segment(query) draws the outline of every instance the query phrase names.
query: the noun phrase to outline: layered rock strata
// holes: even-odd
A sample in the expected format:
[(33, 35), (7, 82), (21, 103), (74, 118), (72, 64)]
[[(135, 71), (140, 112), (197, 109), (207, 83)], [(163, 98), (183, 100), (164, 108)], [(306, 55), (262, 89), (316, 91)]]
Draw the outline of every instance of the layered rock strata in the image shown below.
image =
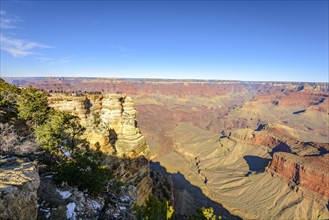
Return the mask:
[[(292, 154), (284, 152), (278, 152), (273, 155), (273, 159), (270, 166), (269, 165), (269, 170), (291, 182), (295, 184), (302, 189), (310, 190), (319, 194), (324, 198), (326, 203), (329, 199), (329, 169), (328, 171), (329, 163), (329, 154), (320, 157), (306, 156), (299, 156)], [(306, 196), (311, 196), (306, 190), (303, 191)]]
[(125, 156), (134, 158), (139, 156), (143, 156), (147, 157), (149, 153), (149, 149), (146, 142), (137, 125), (136, 114), (132, 98), (123, 94), (92, 95), (76, 96), (72, 96), (60, 94), (54, 94), (49, 97), (49, 105), (54, 108), (63, 111), (69, 112), (78, 116), (81, 120), (81, 124), (87, 129), (86, 136), (89, 142), (94, 146), (99, 146), (104, 153), (114, 154), (119, 157)]
[(33, 163), (18, 159), (15, 156), (10, 158), (4, 158), (0, 159), (0, 219), (10, 219), (31, 220), (37, 218), (37, 190), (39, 186), (40, 182), (38, 172), (36, 167)]
[(123, 182), (131, 184), (136, 184), (138, 196), (137, 199), (137, 204), (142, 204), (151, 191), (152, 185), (150, 177), (150, 171), (149, 164), (147, 160), (149, 156), (149, 148), (144, 137), (140, 131), (136, 119), (136, 110), (132, 98), (123, 94), (94, 95), (94, 94), (80, 96), (59, 94), (52, 94), (49, 98), (49, 105), (54, 108), (63, 111), (69, 112), (77, 116), (81, 119), (81, 123), (86, 129), (85, 135), (87, 139), (94, 148), (100, 148), (101, 151), (116, 158), (110, 163), (118, 163), (116, 173)]

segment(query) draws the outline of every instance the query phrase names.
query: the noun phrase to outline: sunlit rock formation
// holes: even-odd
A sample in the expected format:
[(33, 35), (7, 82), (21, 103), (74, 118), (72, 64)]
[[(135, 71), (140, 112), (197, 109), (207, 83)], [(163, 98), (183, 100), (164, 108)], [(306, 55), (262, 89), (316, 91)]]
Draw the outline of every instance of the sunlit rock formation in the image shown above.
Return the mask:
[(10, 219), (31, 220), (37, 218), (37, 190), (39, 186), (40, 182), (38, 172), (36, 167), (33, 163), (18, 159), (15, 157), (6, 158), (0, 159), (0, 219)]
[(87, 128), (86, 136), (89, 141), (95, 148), (98, 144), (102, 151), (110, 154), (114, 154), (119, 157), (125, 156), (133, 158), (139, 156), (148, 156), (149, 150), (144, 137), (141, 133), (137, 125), (136, 118), (136, 110), (135, 110), (132, 98), (123, 94), (91, 95), (75, 96), (59, 94), (52, 94), (49, 98), (49, 102), (50, 106), (62, 111), (66, 111), (78, 116), (81, 120), (81, 124)]
[(81, 96), (60, 94), (55, 93), (49, 97), (49, 105), (59, 110), (69, 112), (77, 116), (81, 119), (81, 123), (86, 129), (85, 135), (93, 148), (99, 148), (103, 152), (121, 161), (114, 160), (118, 165), (116, 172), (117, 176), (124, 182), (132, 184), (137, 184), (137, 194), (138, 192), (137, 204), (142, 204), (147, 197), (151, 190), (150, 168), (147, 160), (149, 156), (149, 148), (144, 137), (138, 127), (136, 119), (136, 110), (132, 98), (123, 94), (112, 94), (102, 95), (90, 94)]
[(321, 157), (304, 156), (302, 157), (292, 154), (284, 152), (278, 152), (273, 155), (273, 160), (269, 168), (274, 173), (284, 178), (288, 181), (294, 184), (307, 196), (316, 197), (312, 195), (309, 191), (315, 192), (322, 196), (325, 204), (328, 202), (329, 198), (329, 155), (327, 154)]

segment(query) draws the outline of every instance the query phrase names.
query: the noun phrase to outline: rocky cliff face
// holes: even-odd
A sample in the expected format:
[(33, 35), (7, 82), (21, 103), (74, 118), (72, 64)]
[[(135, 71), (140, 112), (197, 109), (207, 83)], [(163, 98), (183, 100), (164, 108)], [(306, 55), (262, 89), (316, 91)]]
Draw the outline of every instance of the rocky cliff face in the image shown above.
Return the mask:
[(119, 157), (126, 156), (134, 158), (140, 156), (148, 157), (149, 150), (144, 137), (141, 133), (137, 125), (136, 114), (132, 98), (125, 95), (116, 94), (98, 95), (93, 95), (73, 96), (58, 94), (52, 94), (49, 98), (49, 105), (54, 108), (62, 111), (66, 111), (78, 116), (81, 120), (81, 124), (87, 129), (86, 134), (87, 139), (94, 147), (99, 146), (103, 152), (110, 154), (114, 154)]
[(260, 145), (267, 146), (271, 148), (273, 148), (278, 145), (280, 144), (280, 140), (277, 139), (269, 135), (268, 134), (266, 131), (254, 131), (253, 129), (247, 128), (245, 129), (240, 129), (236, 130), (230, 134), (230, 138), (235, 140), (241, 143), (244, 143), (252, 145)]
[(305, 83), (297, 85), (298, 84), (283, 84), (275, 83), (271, 86), (266, 88), (259, 88), (259, 91), (254, 98), (253, 101), (264, 104), (271, 103), (277, 105), (289, 107), (296, 106), (309, 107), (307, 106), (317, 105), (321, 103), (328, 98), (328, 85), (319, 83), (320, 84), (313, 85)]
[(49, 105), (54, 108), (62, 111), (66, 111), (78, 116), (81, 120), (81, 124), (86, 128), (86, 137), (93, 147), (98, 148), (103, 152), (116, 158), (112, 163), (117, 163), (116, 175), (124, 182), (132, 184), (137, 184), (137, 204), (141, 205), (151, 191), (150, 167), (147, 160), (149, 155), (149, 148), (144, 137), (140, 131), (136, 119), (136, 112), (132, 98), (123, 94), (92, 95), (94, 94), (80, 96), (59, 94), (52, 94), (49, 98)]
[(39, 186), (40, 182), (39, 176), (36, 167), (33, 163), (18, 159), (15, 156), (10, 158), (6, 158), (0, 159), (0, 219), (12, 219), (29, 220), (37, 218), (37, 190)]
[[(278, 152), (274, 154), (272, 163), (269, 167), (269, 170), (283, 177), (287, 180), (295, 184), (303, 189), (309, 190), (317, 193), (324, 197), (327, 202), (329, 199), (329, 173), (328, 169), (329, 165), (329, 154), (320, 157), (304, 156), (303, 157), (284, 152)], [(310, 194), (305, 191), (306, 196)]]

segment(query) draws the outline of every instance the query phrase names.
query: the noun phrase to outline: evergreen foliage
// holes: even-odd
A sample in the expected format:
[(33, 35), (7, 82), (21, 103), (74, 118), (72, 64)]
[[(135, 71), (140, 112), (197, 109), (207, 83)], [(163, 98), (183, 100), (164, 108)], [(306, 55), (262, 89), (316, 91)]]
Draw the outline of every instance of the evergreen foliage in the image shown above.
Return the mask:
[(148, 199), (146, 201), (144, 205), (139, 207), (137, 205), (135, 208), (137, 215), (137, 219), (142, 220), (154, 220), (152, 219), (162, 220), (173, 219), (174, 215), (174, 211), (173, 207), (169, 205), (167, 201), (161, 201), (156, 198), (152, 195), (150, 195)]
[(18, 115), (20, 118), (30, 122), (35, 127), (44, 123), (46, 120), (48, 116), (50, 108), (49, 108), (47, 100), (47, 95), (43, 92), (34, 88), (30, 87), (29, 88), (23, 89), (22, 89), (17, 101), (18, 107), (18, 111), (19, 111)]
[(16, 118), (18, 113), (16, 102), (18, 94), (20, 93), (20, 90), (15, 86), (11, 85), (7, 83), (2, 79), (0, 77), (0, 118), (2, 122), (6, 122), (13, 118)]
[(79, 124), (79, 118), (68, 113), (64, 112), (57, 111), (52, 109), (47, 116), (48, 120), (44, 123), (36, 127), (35, 133), (38, 140), (42, 148), (49, 151), (53, 153), (60, 154), (62, 150), (68, 151), (72, 154), (76, 150), (77, 146), (87, 143), (82, 137), (85, 128)]
[(77, 153), (69, 160), (62, 164), (57, 167), (58, 174), (57, 179), (60, 182), (66, 182), (70, 185), (76, 186), (81, 190), (87, 190), (90, 194), (98, 195), (105, 192), (109, 180), (113, 178), (112, 171), (107, 167), (102, 165), (102, 163), (104, 156), (101, 152), (97, 151), (95, 152), (88, 150), (82, 153)]

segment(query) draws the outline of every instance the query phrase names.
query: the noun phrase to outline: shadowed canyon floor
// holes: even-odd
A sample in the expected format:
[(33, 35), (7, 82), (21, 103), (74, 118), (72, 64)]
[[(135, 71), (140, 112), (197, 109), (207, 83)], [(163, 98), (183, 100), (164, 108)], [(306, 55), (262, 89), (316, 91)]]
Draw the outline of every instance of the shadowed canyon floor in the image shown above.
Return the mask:
[(198, 187), (193, 185), (185, 178), (183, 174), (179, 172), (175, 173), (170, 173), (158, 162), (151, 162), (151, 170), (158, 172), (165, 176), (171, 180), (175, 188), (173, 197), (174, 197), (175, 206), (175, 210), (180, 210), (181, 217), (186, 216), (193, 214), (193, 210), (196, 210), (201, 207), (211, 207), (214, 209), (214, 213), (221, 216), (225, 219), (240, 219), (240, 218), (231, 214), (221, 205), (214, 201), (210, 199), (205, 195), (203, 194), (202, 190)]
[(201, 194), (214, 202), (219, 203), (230, 212), (243, 218), (274, 219), (329, 219), (328, 203), (329, 195), (327, 190), (329, 186), (329, 87), (328, 83), (279, 83), (210, 81), (190, 81), (95, 79), (64, 79), (6, 79), (25, 86), (29, 84), (45, 90), (60, 91), (72, 91), (125, 92), (133, 97), (138, 114), (137, 120), (150, 148), (150, 156), (152, 161), (160, 163), (171, 174), (181, 174), (187, 182), (201, 190), (184, 191), (183, 181), (177, 176), (175, 196), (179, 204), (174, 204), (180, 213), (185, 213), (187, 204), (197, 204)]

